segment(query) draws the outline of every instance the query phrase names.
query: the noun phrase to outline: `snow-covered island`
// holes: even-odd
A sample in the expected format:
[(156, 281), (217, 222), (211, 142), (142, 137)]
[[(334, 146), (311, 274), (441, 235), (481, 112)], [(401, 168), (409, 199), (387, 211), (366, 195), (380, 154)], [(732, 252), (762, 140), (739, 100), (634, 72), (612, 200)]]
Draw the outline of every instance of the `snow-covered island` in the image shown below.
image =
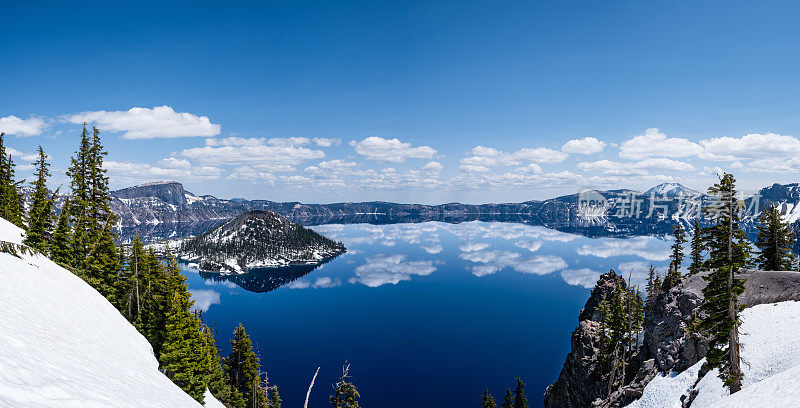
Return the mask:
[(254, 268), (267, 268), (294, 265), (311, 265), (320, 263), (347, 251), (343, 244), (332, 240), (289, 220), (273, 211), (253, 210), (243, 213), (227, 222), (197, 237), (182, 241), (177, 248), (179, 258), (187, 262), (198, 264), (200, 270), (208, 272), (244, 274)]

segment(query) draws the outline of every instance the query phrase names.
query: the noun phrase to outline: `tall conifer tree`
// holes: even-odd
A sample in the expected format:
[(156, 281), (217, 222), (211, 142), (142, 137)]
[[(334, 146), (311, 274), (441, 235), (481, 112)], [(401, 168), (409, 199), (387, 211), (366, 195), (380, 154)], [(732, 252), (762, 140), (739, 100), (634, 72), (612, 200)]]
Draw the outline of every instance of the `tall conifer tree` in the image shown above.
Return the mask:
[(712, 271), (705, 279), (709, 282), (703, 290), (704, 300), (701, 306), (702, 318), (698, 326), (700, 330), (713, 335), (706, 358), (710, 368), (719, 368), (719, 375), (732, 394), (741, 390), (742, 378), (739, 332), (741, 306), (738, 303), (738, 296), (744, 292), (745, 279), (737, 277), (738, 269), (749, 266), (749, 257), (750, 249), (744, 233), (739, 226), (739, 217), (737, 212), (739, 205), (736, 195), (735, 180), (731, 174), (725, 173), (718, 182), (709, 188), (708, 193), (716, 199), (715, 205), (706, 207), (705, 211), (714, 224), (709, 228), (707, 245), (710, 250), (709, 258), (705, 263)]
[(502, 408), (513, 408), (514, 406), (514, 398), (511, 390), (507, 389), (505, 394), (503, 403), (501, 405)]
[(489, 393), (488, 389), (485, 389), (482, 395), (482, 397), (481, 408), (497, 408), (497, 405), (493, 396)]
[(782, 220), (780, 210), (774, 205), (767, 206), (759, 217), (758, 232), (756, 241), (756, 245), (760, 250), (757, 259), (758, 267), (763, 270), (772, 271), (778, 271), (791, 270), (794, 262), (794, 257), (791, 253), (795, 238), (793, 230), (789, 223)]
[(514, 393), (514, 403), (513, 408), (528, 408), (527, 398), (525, 394), (525, 385), (522, 381), (520, 377), (516, 377), (516, 385)]
[(186, 286), (182, 283), (183, 290), (175, 291), (166, 321), (166, 337), (160, 357), (161, 367), (172, 381), (196, 400), (202, 403), (209, 376), (204, 340), (200, 331), (200, 323), (198, 317), (189, 311), (193, 302)]
[(243, 326), (240, 323), (235, 330), (231, 343), (231, 350), (229, 355), (224, 362), (224, 368), (232, 388), (238, 390), (243, 396), (247, 406), (253, 406), (256, 401), (261, 401), (260, 388), (253, 385), (260, 384), (259, 371), (259, 360), (257, 355), (253, 350), (252, 343)]
[(686, 241), (685, 232), (680, 222), (672, 227), (674, 241), (671, 247), (672, 252), (668, 272), (664, 279), (664, 289), (668, 290), (679, 283), (681, 277), (680, 270), (683, 258), (683, 246)]
[(693, 275), (697, 273), (701, 270), (703, 261), (703, 251), (705, 250), (704, 231), (700, 226), (698, 221), (696, 218), (693, 223), (693, 233), (690, 246), (691, 250), (690, 255), (690, 265), (688, 266), (689, 274)]
[(48, 248), (52, 240), (53, 218), (52, 209), (55, 194), (51, 196), (46, 184), (48, 179), (51, 175), (47, 158), (41, 146), (38, 146), (37, 158), (34, 163), (35, 173), (35, 179), (31, 185), (33, 191), (32, 204), (28, 216), (28, 222), (25, 241), (26, 244), (35, 248), (44, 253), (48, 253)]

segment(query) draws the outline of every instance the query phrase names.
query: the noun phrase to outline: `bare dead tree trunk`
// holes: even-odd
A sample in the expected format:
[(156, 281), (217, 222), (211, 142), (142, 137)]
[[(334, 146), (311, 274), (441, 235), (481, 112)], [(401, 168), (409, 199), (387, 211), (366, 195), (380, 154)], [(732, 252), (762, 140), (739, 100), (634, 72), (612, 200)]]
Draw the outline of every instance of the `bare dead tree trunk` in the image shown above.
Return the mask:
[(308, 404), (310, 396), (311, 391), (313, 387), (317, 376), (320, 369), (320, 367), (318, 367), (313, 377), (312, 378), (311, 382), (307, 391), (306, 400), (305, 398), (304, 408), (308, 408)]

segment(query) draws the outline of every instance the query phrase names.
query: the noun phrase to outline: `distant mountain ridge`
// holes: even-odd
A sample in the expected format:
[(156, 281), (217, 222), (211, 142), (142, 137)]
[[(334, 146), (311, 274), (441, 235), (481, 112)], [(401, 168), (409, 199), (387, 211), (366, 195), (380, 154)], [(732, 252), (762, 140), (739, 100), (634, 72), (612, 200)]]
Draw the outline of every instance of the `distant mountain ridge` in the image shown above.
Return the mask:
[[(303, 225), (316, 225), (330, 223), (366, 223), (379, 224), (432, 221), (453, 222), (480, 221), (516, 222), (538, 225), (591, 236), (647, 234), (665, 234), (676, 221), (673, 217), (681, 208), (687, 196), (705, 197), (698, 192), (676, 183), (663, 183), (644, 192), (624, 189), (597, 192), (609, 198), (609, 203), (621, 208), (628, 196), (635, 196), (639, 201), (636, 216), (611, 210), (596, 218), (582, 217), (578, 204), (583, 192), (544, 200), (494, 204), (466, 204), (454, 203), (434, 205), (381, 202), (350, 202), (323, 204), (306, 204), (298, 202), (279, 202), (267, 200), (222, 199), (209, 195), (196, 195), (185, 190), (182, 184), (174, 181), (164, 181), (143, 184), (112, 192), (111, 208), (119, 217), (117, 228), (123, 240), (138, 234), (150, 241), (161, 239), (198, 235), (248, 210), (270, 210)], [(786, 212), (786, 219), (795, 222), (800, 220), (800, 187), (795, 183), (784, 185), (776, 184), (762, 189), (759, 207), (773, 202)], [(650, 197), (664, 201), (651, 209)]]

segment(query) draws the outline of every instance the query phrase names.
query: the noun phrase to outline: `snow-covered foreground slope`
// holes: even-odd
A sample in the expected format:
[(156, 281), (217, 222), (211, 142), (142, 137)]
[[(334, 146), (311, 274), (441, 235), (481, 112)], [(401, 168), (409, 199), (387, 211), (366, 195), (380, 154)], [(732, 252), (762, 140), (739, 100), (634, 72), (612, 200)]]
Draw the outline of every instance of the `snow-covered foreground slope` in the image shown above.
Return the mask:
[[(0, 252), (0, 407), (171, 407), (202, 407), (157, 370), (158, 365), (148, 341), (102, 296), (79, 278), (41, 255), (24, 255), (20, 258)], [(23, 231), (0, 218), (0, 240), (21, 244)]]
[(747, 364), (743, 365), (744, 373), (743, 390), (730, 396), (718, 377), (716, 369), (711, 371), (695, 386), (699, 370), (705, 359), (683, 372), (654, 378), (645, 388), (642, 397), (627, 407), (632, 408), (672, 408), (681, 406), (680, 397), (689, 393), (693, 386), (699, 391), (691, 406), (693, 408), (800, 408), (800, 341), (796, 338), (800, 330), (800, 302), (788, 301), (779, 303), (757, 305), (742, 312), (742, 330), (743, 357)]

